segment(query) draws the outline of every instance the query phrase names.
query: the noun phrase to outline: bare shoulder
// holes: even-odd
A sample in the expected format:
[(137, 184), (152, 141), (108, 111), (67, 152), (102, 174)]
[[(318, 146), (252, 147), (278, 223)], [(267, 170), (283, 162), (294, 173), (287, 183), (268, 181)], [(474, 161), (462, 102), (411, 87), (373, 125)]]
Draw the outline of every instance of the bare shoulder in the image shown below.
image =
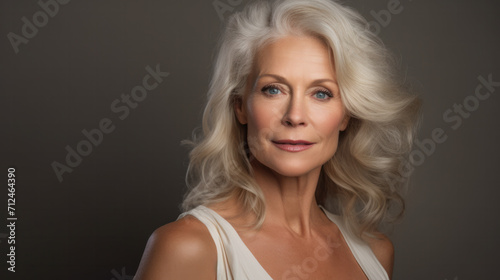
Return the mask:
[(150, 237), (148, 241), (134, 280), (165, 279), (215, 279), (217, 258), (216, 248), (212, 238), (206, 226), (193, 216), (188, 215), (178, 220), (165, 225), (155, 230)]
[(394, 248), (393, 244), (389, 238), (385, 235), (381, 233), (375, 233), (373, 237), (364, 237), (364, 240), (367, 242), (377, 258), (387, 272), (390, 278), (392, 278), (392, 274), (394, 262)]

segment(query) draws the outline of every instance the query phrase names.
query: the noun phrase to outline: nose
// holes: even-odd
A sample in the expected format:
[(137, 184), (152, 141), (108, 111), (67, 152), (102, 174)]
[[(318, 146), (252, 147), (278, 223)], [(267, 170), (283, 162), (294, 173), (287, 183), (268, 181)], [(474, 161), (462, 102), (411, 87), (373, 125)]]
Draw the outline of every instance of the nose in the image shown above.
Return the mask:
[(304, 99), (300, 98), (300, 94), (293, 94), (290, 98), (283, 116), (282, 120), (282, 124), (289, 127), (306, 126), (306, 119), (307, 117)]

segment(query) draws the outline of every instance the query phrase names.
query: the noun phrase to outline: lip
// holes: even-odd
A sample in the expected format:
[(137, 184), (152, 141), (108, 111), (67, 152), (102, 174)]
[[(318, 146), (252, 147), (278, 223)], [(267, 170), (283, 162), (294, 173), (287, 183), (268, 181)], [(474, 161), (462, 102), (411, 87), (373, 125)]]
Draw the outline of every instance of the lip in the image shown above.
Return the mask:
[(295, 140), (286, 139), (282, 140), (274, 140), (272, 141), (275, 146), (282, 150), (290, 152), (300, 152), (306, 150), (310, 148), (315, 144), (313, 143), (308, 141), (302, 140)]

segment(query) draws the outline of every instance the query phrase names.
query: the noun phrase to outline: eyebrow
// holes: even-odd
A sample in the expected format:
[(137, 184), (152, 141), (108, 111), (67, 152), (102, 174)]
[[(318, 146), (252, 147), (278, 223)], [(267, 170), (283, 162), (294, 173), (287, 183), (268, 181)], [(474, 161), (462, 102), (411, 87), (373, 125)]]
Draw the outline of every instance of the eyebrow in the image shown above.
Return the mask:
[[(276, 79), (281, 82), (287, 82), (287, 79), (279, 75), (275, 74), (264, 74), (258, 76), (255, 81), (255, 85), (262, 77), (271, 77)], [(335, 80), (331, 79), (317, 79), (312, 82), (312, 84), (319, 84), (325, 82), (329, 82), (333, 83), (338, 86), (338, 84)]]

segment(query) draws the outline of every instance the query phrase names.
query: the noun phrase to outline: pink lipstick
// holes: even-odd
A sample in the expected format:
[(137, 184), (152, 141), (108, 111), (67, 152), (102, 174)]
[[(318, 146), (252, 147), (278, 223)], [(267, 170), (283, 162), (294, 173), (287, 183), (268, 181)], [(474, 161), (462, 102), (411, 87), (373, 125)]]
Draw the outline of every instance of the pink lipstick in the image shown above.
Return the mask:
[(308, 141), (302, 140), (292, 140), (287, 139), (283, 140), (276, 140), (272, 141), (274, 145), (281, 149), (285, 151), (292, 152), (298, 152), (306, 150), (312, 147), (314, 143)]

